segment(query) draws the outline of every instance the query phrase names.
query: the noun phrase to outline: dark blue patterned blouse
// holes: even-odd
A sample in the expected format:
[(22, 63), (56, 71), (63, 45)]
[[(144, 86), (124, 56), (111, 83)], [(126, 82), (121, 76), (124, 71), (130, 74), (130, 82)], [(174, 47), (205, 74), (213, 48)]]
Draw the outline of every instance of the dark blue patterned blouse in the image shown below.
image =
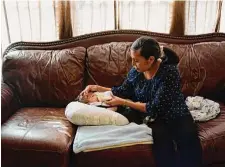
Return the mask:
[(190, 115), (190, 113), (187, 106), (186, 106), (184, 97), (181, 91), (180, 84), (180, 76), (176, 65), (166, 64), (161, 63), (160, 67), (156, 74), (152, 79), (148, 80), (144, 77), (144, 74), (139, 72), (133, 67), (128, 74), (127, 78), (121, 86), (112, 88), (112, 93), (117, 96), (124, 98), (130, 99), (135, 102), (139, 102), (146, 103), (146, 109), (147, 113), (142, 113), (154, 119), (159, 118), (167, 121), (175, 119), (178, 117), (186, 115)]

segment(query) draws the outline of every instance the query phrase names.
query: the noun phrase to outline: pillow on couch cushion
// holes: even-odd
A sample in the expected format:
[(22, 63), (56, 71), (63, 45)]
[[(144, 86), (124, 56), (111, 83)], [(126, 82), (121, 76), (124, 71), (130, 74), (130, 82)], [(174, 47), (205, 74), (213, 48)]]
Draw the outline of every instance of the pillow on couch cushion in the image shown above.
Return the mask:
[(129, 123), (128, 119), (122, 115), (118, 113), (111, 110), (94, 106), (78, 102), (72, 102), (68, 104), (65, 110), (65, 115), (70, 122), (76, 125), (125, 125)]

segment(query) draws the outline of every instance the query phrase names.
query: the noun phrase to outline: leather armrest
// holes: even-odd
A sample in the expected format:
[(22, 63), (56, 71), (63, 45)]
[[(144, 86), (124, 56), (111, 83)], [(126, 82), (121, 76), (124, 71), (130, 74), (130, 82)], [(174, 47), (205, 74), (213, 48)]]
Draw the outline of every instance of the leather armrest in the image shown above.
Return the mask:
[(17, 99), (16, 98), (14, 93), (12, 89), (6, 84), (5, 83), (1, 83), (1, 124), (5, 122), (8, 118), (20, 108), (20, 105)]

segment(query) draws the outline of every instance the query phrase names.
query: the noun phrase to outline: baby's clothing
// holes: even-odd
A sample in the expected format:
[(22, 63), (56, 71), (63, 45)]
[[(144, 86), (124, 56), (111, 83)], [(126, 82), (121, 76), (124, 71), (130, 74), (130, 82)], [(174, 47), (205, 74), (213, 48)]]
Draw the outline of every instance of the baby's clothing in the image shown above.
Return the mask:
[(104, 92), (97, 92), (93, 93), (97, 96), (99, 102), (104, 102), (112, 99), (112, 95), (111, 91), (106, 91)]
[(111, 100), (112, 98), (112, 92), (110, 91), (107, 91), (103, 92), (97, 92), (93, 93), (97, 96), (98, 101), (89, 103), (87, 104), (92, 105), (105, 108), (115, 111), (117, 110), (117, 107), (112, 107), (105, 103), (105, 101)]

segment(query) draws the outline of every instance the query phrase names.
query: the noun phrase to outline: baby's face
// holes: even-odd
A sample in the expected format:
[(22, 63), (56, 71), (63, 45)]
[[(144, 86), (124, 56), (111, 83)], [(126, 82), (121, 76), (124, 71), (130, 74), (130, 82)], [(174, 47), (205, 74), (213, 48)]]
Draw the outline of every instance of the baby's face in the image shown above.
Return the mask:
[(98, 100), (97, 95), (92, 92), (90, 92), (86, 95), (85, 99), (87, 99), (87, 102), (90, 103), (94, 102), (98, 102)]

